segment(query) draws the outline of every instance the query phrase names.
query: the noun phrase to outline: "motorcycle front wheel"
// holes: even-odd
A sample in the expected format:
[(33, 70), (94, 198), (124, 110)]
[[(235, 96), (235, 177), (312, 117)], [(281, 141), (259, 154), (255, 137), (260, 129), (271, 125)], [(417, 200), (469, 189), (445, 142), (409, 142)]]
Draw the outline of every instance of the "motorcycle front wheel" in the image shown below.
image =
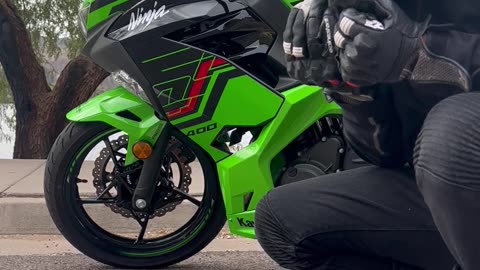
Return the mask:
[[(125, 153), (128, 143), (128, 136), (103, 123), (70, 123), (57, 139), (49, 155), (45, 173), (44, 189), (47, 206), (51, 216), (58, 229), (73, 246), (86, 255), (102, 263), (123, 268), (154, 268), (164, 267), (178, 263), (196, 254), (209, 244), (220, 232), (226, 221), (224, 204), (214, 163), (204, 151), (179, 131), (173, 131), (164, 161), (159, 166), (161, 172), (154, 193), (155, 208), (148, 213), (135, 212), (131, 204), (131, 198), (143, 163), (139, 161), (132, 165), (125, 166)], [(196, 194), (188, 194), (193, 181), (203, 181), (203, 191)], [(177, 220), (176, 211), (190, 212), (192, 217), (186, 217), (184, 223)], [(173, 222), (166, 228), (162, 228), (163, 220), (168, 216), (173, 217)], [(171, 228), (174, 222), (179, 228)], [(197, 173), (193, 173), (192, 165)], [(153, 225), (157, 221), (162, 224)], [(183, 213), (182, 217), (189, 216)]]

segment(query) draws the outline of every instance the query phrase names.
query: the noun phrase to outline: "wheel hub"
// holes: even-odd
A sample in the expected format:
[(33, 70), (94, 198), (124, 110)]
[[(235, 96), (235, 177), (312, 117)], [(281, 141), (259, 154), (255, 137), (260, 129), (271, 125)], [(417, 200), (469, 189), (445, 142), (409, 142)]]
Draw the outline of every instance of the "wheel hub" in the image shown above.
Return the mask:
[[(127, 218), (134, 218), (134, 213), (137, 217), (142, 218), (146, 217), (148, 213), (138, 213), (133, 212), (132, 201), (132, 197), (142, 169), (142, 164), (139, 162), (125, 168), (125, 154), (119, 154), (119, 150), (127, 149), (128, 143), (128, 136), (124, 135), (115, 140), (111, 141), (113, 151), (120, 155), (117, 157), (120, 168), (115, 168), (112, 173), (107, 171), (107, 166), (111, 160), (112, 156), (107, 148), (102, 149), (98, 157), (95, 161), (95, 165), (92, 173), (94, 178), (93, 184), (96, 190), (97, 197), (103, 194), (105, 198), (115, 198), (117, 203), (112, 203), (104, 204), (108, 207), (115, 213), (119, 214)], [(155, 192), (152, 201), (153, 208), (148, 218), (161, 217), (175, 209), (184, 200), (175, 200), (176, 195), (172, 192), (174, 187), (188, 194), (192, 179), (191, 177), (192, 169), (187, 163), (190, 159), (181, 154), (184, 153), (181, 143), (172, 137), (169, 143), (165, 159), (162, 165), (162, 171), (155, 187)], [(178, 164), (178, 187), (174, 184), (172, 164)], [(112, 190), (106, 191), (111, 184), (114, 186)], [(116, 194), (111, 191), (115, 190)]]

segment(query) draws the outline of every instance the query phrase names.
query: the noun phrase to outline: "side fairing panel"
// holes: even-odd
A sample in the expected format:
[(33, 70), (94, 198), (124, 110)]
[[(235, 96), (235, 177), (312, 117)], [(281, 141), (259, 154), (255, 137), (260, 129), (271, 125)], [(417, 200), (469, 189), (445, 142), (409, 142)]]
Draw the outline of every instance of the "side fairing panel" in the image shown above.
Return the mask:
[[(112, 29), (109, 36), (116, 35), (125, 49), (152, 87), (164, 110), (171, 123), (184, 132), (211, 154), (216, 161), (225, 158), (229, 153), (215, 145), (216, 137), (228, 127), (260, 127), (275, 117), (283, 101), (283, 97), (248, 74), (243, 69), (230, 59), (211, 52), (166, 38), (166, 31), (175, 30), (166, 25), (159, 25), (161, 17), (154, 28), (133, 34), (118, 34), (122, 28)], [(202, 1), (212, 4), (209, 12), (218, 8), (225, 8), (216, 1)], [(203, 21), (210, 16), (205, 14), (201, 16)], [(198, 12), (189, 22), (198, 18)], [(250, 41), (240, 38), (246, 45)], [(255, 45), (250, 47), (255, 51)], [(120, 24), (119, 19), (115, 25)], [(142, 28), (135, 28), (135, 31)]]

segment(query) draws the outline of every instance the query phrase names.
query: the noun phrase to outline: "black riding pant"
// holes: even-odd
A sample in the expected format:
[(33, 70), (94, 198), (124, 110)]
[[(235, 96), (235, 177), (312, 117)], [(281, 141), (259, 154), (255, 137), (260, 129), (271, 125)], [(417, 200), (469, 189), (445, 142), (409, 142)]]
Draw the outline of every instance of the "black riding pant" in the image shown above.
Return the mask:
[(255, 227), (258, 239), (264, 249), (274, 260), (287, 269), (374, 270), (406, 269), (451, 270), (457, 261), (464, 270), (480, 270), (480, 93), (458, 95), (444, 100), (432, 110), (426, 120), (416, 145), (414, 168), (390, 169), (368, 167), (325, 176), (277, 188), (268, 194), (260, 203), (257, 210)]

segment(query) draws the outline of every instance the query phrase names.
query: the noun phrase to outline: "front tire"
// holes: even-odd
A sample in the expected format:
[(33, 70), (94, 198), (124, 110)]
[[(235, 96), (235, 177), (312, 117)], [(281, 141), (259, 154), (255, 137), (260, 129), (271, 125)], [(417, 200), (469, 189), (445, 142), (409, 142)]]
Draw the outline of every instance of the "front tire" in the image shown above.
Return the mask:
[(198, 210), (196, 215), (202, 215), (196, 223), (196, 228), (182, 227), (185, 235), (177, 234), (174, 245), (169, 245), (166, 239), (163, 244), (152, 244), (141, 246), (137, 246), (118, 236), (110, 235), (87, 216), (83, 216), (86, 212), (80, 209), (79, 194), (76, 181), (80, 166), (88, 153), (90, 148), (107, 137), (119, 131), (103, 123), (70, 123), (57, 139), (48, 158), (45, 174), (44, 190), (47, 206), (51, 216), (58, 229), (71, 244), (84, 254), (100, 262), (117, 267), (138, 268), (151, 268), (165, 267), (185, 260), (199, 252), (215, 238), (225, 224), (225, 210), (214, 163), (201, 149), (180, 132), (175, 130), (172, 134), (193, 151), (200, 162), (204, 174), (205, 188), (202, 203), (206, 210)]

